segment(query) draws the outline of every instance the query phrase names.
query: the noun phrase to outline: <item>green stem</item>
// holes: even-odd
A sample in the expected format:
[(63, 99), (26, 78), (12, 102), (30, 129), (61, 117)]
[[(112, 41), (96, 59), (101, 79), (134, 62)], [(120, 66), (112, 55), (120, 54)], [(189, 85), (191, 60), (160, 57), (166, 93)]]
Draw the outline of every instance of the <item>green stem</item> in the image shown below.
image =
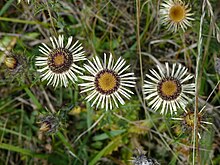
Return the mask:
[(36, 105), (38, 109), (42, 108), (42, 105), (41, 104), (35, 96), (31, 91), (29, 88), (25, 87), (24, 89), (27, 94), (31, 99), (35, 105)]
[(49, 27), (50, 25), (49, 24), (36, 21), (21, 20), (19, 19), (12, 18), (0, 17), (0, 21), (4, 21), (17, 23), (28, 24), (37, 25), (35, 24), (41, 25), (45, 27)]
[[(199, 40), (198, 38), (198, 53), (196, 65), (196, 69), (195, 86), (195, 104), (194, 117), (193, 142), (193, 165), (198, 164), (200, 164), (199, 144), (198, 131), (198, 112), (199, 114), (198, 105), (199, 99), (198, 101), (199, 95), (199, 89), (200, 83), (199, 85), (201, 75), (200, 74), (199, 69), (200, 71), (200, 64), (202, 59), (202, 55), (201, 51), (202, 47), (202, 27), (204, 18), (205, 16), (205, 12), (203, 7), (202, 13), (203, 13), (200, 19)], [(196, 160), (195, 158), (196, 156)], [(204, 3), (203, 4), (204, 6)]]
[(144, 82), (143, 73), (142, 58), (141, 51), (140, 36), (140, 28), (139, 30), (140, 22), (140, 0), (136, 0), (136, 19), (137, 23), (136, 32), (137, 48), (137, 52), (139, 56), (140, 67), (141, 77), (141, 85), (142, 87)]
[(58, 130), (57, 135), (60, 139), (64, 145), (68, 150), (69, 153), (81, 162), (81, 161), (75, 154), (75, 152), (72, 146), (72, 143), (71, 145), (65, 136), (64, 138), (64, 135), (59, 131)]
[(33, 152), (33, 151), (26, 149), (24, 149), (19, 147), (4, 143), (0, 143), (0, 149), (3, 149), (16, 152), (20, 153), (24, 155), (32, 156), (33, 157), (40, 158), (44, 159), (48, 157), (48, 155), (43, 154), (39, 154)]

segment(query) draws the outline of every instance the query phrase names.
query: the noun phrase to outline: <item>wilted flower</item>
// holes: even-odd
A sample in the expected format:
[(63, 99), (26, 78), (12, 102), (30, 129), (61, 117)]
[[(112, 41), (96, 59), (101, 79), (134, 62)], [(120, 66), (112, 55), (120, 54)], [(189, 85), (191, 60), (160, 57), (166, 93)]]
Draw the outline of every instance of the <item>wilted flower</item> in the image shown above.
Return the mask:
[[(188, 109), (178, 118), (173, 118), (171, 119), (182, 121), (182, 124), (181, 125), (183, 126), (184, 130), (193, 131), (194, 129), (195, 122), (194, 121), (194, 111), (193, 111), (189, 109)], [(204, 114), (203, 112), (205, 108), (205, 106), (204, 106), (197, 115), (197, 124), (198, 128), (204, 128), (202, 129), (207, 130), (207, 128), (203, 125), (205, 124), (212, 125), (212, 123), (205, 121), (204, 120)], [(201, 140), (201, 136), (199, 132), (198, 131), (198, 136)]]
[(23, 74), (26, 71), (27, 67), (27, 58), (26, 60), (25, 56), (19, 54), (13, 53), (11, 53), (7, 55), (4, 60), (5, 65), (9, 71), (10, 74), (14, 75), (19, 73)]
[(17, 60), (15, 58), (11, 57), (6, 57), (5, 60), (5, 65), (10, 69), (15, 69), (17, 65)]
[(58, 118), (59, 117), (57, 117), (53, 115), (49, 115), (42, 117), (40, 120), (39, 124), (41, 125), (39, 130), (42, 132), (44, 132), (48, 134), (52, 133), (56, 133), (59, 128), (60, 124), (60, 122)]

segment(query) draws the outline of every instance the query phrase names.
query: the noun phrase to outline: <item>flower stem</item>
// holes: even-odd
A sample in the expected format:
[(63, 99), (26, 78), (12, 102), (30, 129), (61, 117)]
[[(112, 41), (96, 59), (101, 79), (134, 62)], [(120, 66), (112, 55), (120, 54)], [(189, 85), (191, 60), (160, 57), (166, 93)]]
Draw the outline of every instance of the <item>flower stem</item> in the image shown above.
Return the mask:
[(140, 67), (141, 81), (141, 85), (142, 87), (144, 82), (143, 73), (142, 58), (141, 51), (140, 36), (140, 28), (139, 30), (140, 24), (140, 0), (136, 0), (136, 32), (137, 48), (137, 52), (139, 56)]
[[(196, 69), (195, 86), (195, 102), (194, 119), (194, 123), (193, 140), (193, 165), (198, 164), (200, 164), (199, 144), (198, 129), (198, 114), (199, 112), (198, 107), (199, 97), (200, 77), (201, 77), (199, 72), (200, 68), (200, 64), (202, 59), (202, 55), (201, 51), (202, 47), (202, 28), (203, 22), (205, 15), (204, 8), (205, 0), (204, 1), (202, 9), (202, 13), (203, 13), (200, 19), (200, 27), (199, 31), (198, 46), (198, 53), (196, 65)], [(195, 158), (196, 156), (196, 160)]]
[(50, 25), (49, 24), (37, 21), (22, 20), (20, 19), (10, 18), (4, 17), (0, 17), (0, 21), (4, 21), (16, 23), (28, 24), (37, 25), (35, 24), (41, 25), (45, 27), (49, 27)]

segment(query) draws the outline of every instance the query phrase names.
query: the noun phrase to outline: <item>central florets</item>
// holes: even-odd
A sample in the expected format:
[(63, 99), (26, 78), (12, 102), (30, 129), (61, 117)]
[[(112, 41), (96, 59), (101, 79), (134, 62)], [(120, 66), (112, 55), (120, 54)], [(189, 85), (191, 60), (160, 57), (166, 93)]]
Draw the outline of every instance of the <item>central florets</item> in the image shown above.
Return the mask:
[(52, 71), (56, 73), (61, 73), (66, 71), (69, 70), (73, 62), (73, 57), (69, 51), (65, 49), (59, 48), (61, 49), (57, 49), (51, 52), (48, 58), (48, 65), (51, 70)]
[(161, 80), (158, 84), (157, 90), (160, 97), (164, 100), (169, 100), (167, 101), (175, 100), (180, 94), (182, 90), (181, 83), (176, 79), (172, 77), (167, 77), (169, 78), (165, 78)]
[(117, 73), (111, 70), (106, 69), (101, 71), (95, 76), (95, 82), (96, 90), (103, 94), (109, 95), (110, 94), (111, 94), (117, 90), (118, 90), (120, 82), (120, 79)]
[[(193, 130), (194, 124), (194, 112), (189, 111), (188, 113), (184, 114), (184, 122), (187, 126), (192, 128)], [(202, 117), (200, 113), (199, 113), (197, 117), (198, 125), (199, 126), (200, 126), (201, 120)]]
[(185, 17), (186, 12), (184, 6), (179, 5), (175, 5), (171, 7), (169, 12), (169, 16), (172, 21), (177, 22), (177, 23), (182, 21)]

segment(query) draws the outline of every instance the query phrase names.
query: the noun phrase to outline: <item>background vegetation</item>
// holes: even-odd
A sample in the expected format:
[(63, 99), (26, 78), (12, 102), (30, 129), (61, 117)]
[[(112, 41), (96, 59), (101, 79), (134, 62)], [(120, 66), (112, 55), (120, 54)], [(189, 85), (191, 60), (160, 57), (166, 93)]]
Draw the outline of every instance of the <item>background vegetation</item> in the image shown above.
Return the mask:
[[(62, 0), (30, 0), (29, 4), (24, 1), (18, 4), (16, 0), (0, 0), (0, 7), (0, 64), (0, 164), (52, 164), (56, 165), (69, 164), (78, 165), (83, 164), (96, 165), (120, 165), (131, 164), (131, 160), (136, 148), (145, 150), (147, 158), (153, 158), (162, 164), (192, 164), (192, 132), (187, 130), (180, 121), (172, 120), (169, 115), (163, 116), (156, 112), (151, 111), (143, 99), (141, 77), (148, 73), (148, 68), (154, 68), (158, 62), (179, 62), (186, 66), (192, 74), (196, 74), (196, 62), (198, 54), (199, 29), (201, 16), (205, 12), (202, 35), (203, 41), (201, 45), (202, 56), (200, 64), (199, 99), (199, 109), (207, 103), (204, 113), (204, 120), (214, 124), (210, 126), (206, 126), (207, 130), (199, 129), (202, 138), (199, 141), (200, 164), (220, 164), (220, 134), (219, 130), (220, 124), (219, 112), (220, 95), (219, 76), (215, 70), (216, 57), (219, 57), (220, 48), (215, 35), (212, 35), (213, 29), (210, 14), (210, 7), (205, 6), (205, 10), (202, 14), (202, 0), (190, 2), (195, 20), (184, 34), (181, 30), (176, 33), (167, 32), (166, 28), (160, 24), (159, 15), (159, 0), (152, 0), (140, 1), (140, 9), (136, 5), (139, 1), (127, 0)], [(115, 58), (122, 56), (131, 65), (131, 69), (138, 78), (137, 85), (131, 100), (119, 108), (108, 111), (93, 108), (84, 100), (85, 94), (79, 94), (79, 88), (75, 83), (66, 88), (59, 87), (55, 89), (51, 86), (46, 86), (46, 82), (41, 82), (35, 69), (34, 62), (35, 56), (39, 55), (38, 46), (43, 42), (49, 43), (49, 37), (58, 35), (63, 33), (66, 38), (73, 35), (75, 40), (79, 40), (83, 45), (87, 59), (97, 55), (102, 58), (104, 52), (111, 52)], [(12, 53), (21, 55), (28, 60), (23, 72), (13, 74), (4, 66), (5, 49)], [(60, 123), (58, 131), (54, 134), (48, 135), (39, 131), (41, 117), (51, 114), (57, 114)], [(220, 24), (220, 4), (218, 0), (209, 0), (213, 8), (214, 18), (218, 27)], [(140, 66), (139, 53), (141, 53), (142, 59)], [(137, 48), (140, 44), (141, 51)], [(189, 105), (190, 109), (194, 105)]]

